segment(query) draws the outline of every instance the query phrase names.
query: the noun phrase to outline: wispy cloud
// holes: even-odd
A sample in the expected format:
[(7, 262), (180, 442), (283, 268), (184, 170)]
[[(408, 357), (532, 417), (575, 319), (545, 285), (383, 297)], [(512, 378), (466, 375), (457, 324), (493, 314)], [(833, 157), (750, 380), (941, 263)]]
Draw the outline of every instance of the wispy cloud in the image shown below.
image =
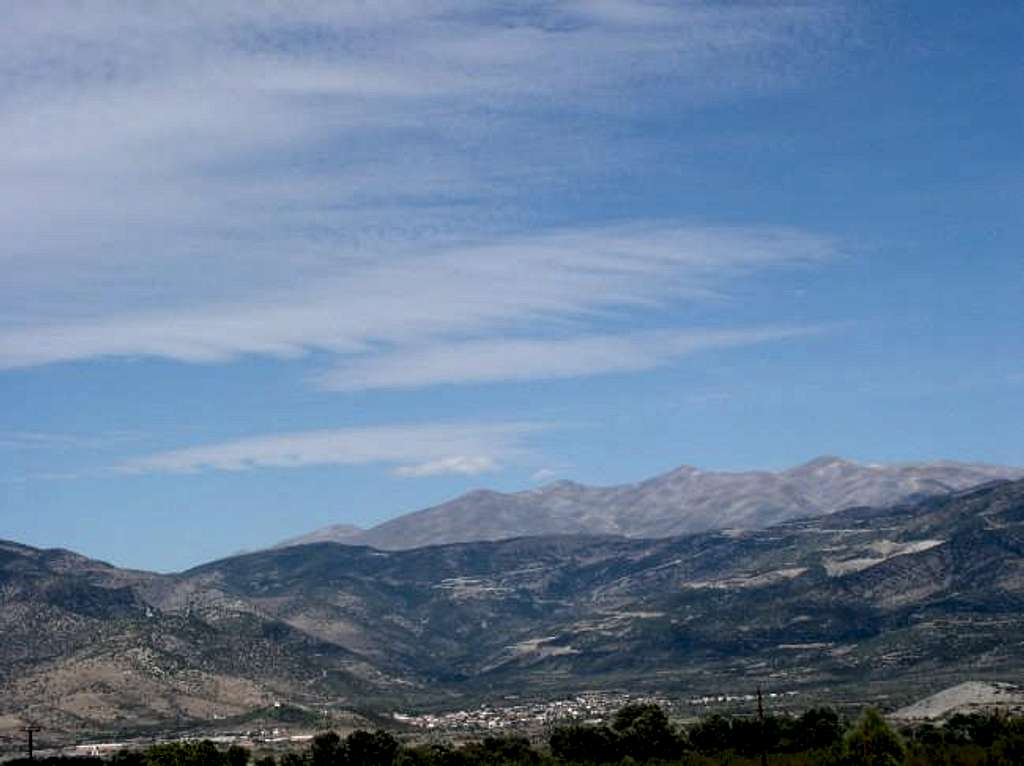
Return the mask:
[(115, 431), (91, 435), (81, 434), (29, 431), (8, 431), (0, 433), (0, 448), (19, 450), (54, 450), (58, 451), (81, 450), (105, 450), (138, 441), (145, 437), (141, 433), (129, 431)]
[(680, 357), (705, 350), (749, 345), (809, 336), (823, 332), (823, 327), (767, 327), (697, 332), (691, 331), (657, 331), (616, 335), (576, 336), (563, 339), (514, 339), (506, 338), (432, 345), (354, 360), (323, 377), (321, 383), (326, 388), (342, 391), (382, 388), (414, 388), (438, 384), (569, 378), (588, 375), (642, 371), (660, 367)]
[(594, 312), (712, 293), (731, 275), (824, 252), (829, 245), (800, 232), (721, 230), (674, 224), (522, 234), (551, 224), (533, 200), (554, 183), (625, 169), (650, 147), (624, 141), (615, 121), (658, 109), (684, 110), (716, 99), (786, 87), (815, 63), (814, 39), (836, 22), (831, 4), (668, 4), (626, 0), (487, 6), (444, 0), (423, 2), (258, 4), (243, 2), (74, 3), (54, 0), (7, 8), (0, 34), (0, 269), (0, 366), (10, 368), (105, 357), (150, 355), (191, 362), (225, 361), (248, 353), (289, 357), (314, 349), (346, 352), (425, 339), (481, 335), (543, 319), (578, 320)]
[(566, 474), (565, 468), (555, 469), (557, 468), (544, 467), (533, 472), (530, 477), (531, 481), (538, 483), (550, 482)]
[(123, 474), (166, 473), (191, 473), (209, 470), (241, 471), (259, 468), (296, 468), (331, 465), (342, 466), (379, 464), (390, 467), (397, 476), (413, 478), (451, 474), (472, 475), (496, 470), (508, 461), (524, 459), (529, 453), (528, 437), (551, 425), (526, 422), (487, 423), (406, 424), (371, 427), (308, 431), (263, 435), (213, 444), (173, 450), (127, 460), (114, 469)]
[(0, 477), (0, 484), (15, 485), (28, 484), (38, 482), (46, 482), (55, 481), (59, 482), (70, 481), (80, 479), (94, 474), (78, 471), (70, 472), (43, 471), (39, 472), (32, 472), (19, 475)]
[(417, 478), (452, 474), (459, 475), (476, 475), (497, 470), (498, 464), (494, 459), (488, 456), (480, 455), (476, 456), (455, 456), (397, 468), (394, 472), (397, 476), (407, 478)]
[[(431, 255), (407, 256), (384, 261), (360, 259), (338, 268), (332, 279), (255, 303), (202, 308), (189, 312), (142, 312), (118, 318), (65, 325), (39, 326), (0, 334), (0, 366), (19, 367), (93, 357), (151, 355), (191, 362), (226, 361), (247, 353), (292, 357), (313, 349), (350, 353), (431, 339), (496, 334), (542, 322), (590, 320), (612, 309), (655, 307), (666, 302), (708, 300), (732, 280), (754, 271), (822, 260), (834, 252), (830, 241), (793, 230), (678, 227), (651, 224), (566, 232), (511, 240), (500, 244), (461, 245)], [(596, 342), (584, 339), (574, 342), (581, 353)], [(675, 345), (699, 344), (699, 339), (676, 337)]]

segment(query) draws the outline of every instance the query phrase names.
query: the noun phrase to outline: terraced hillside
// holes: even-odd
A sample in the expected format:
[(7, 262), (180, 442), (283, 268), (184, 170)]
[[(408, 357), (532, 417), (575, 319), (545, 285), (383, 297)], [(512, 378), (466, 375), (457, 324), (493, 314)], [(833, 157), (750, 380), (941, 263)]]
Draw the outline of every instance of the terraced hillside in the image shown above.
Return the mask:
[(1016, 679), (1024, 657), (1024, 482), (1005, 482), (888, 509), (860, 508), (754, 531), (723, 531), (651, 540), (604, 537), (552, 536), (389, 551), (323, 542), (239, 556), (169, 576), (119, 570), (69, 554), (4, 544), (0, 548), (0, 717), (11, 721), (24, 710), (65, 729), (106, 729), (234, 714), (280, 699), (326, 708), (455, 705), (465, 700), (511, 693), (549, 694), (609, 686), (692, 694), (764, 683), (809, 695), (888, 694), (893, 705), (965, 679)]

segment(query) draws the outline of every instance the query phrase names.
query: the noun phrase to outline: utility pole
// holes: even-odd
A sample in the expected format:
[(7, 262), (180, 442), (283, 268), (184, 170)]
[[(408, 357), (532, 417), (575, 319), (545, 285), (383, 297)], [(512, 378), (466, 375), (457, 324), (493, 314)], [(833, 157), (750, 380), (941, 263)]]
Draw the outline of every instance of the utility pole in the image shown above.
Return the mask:
[(34, 760), (34, 734), (40, 730), (40, 728), (33, 724), (29, 724), (22, 728), (27, 734), (28, 741), (27, 748), (27, 755), (29, 760)]
[(760, 685), (757, 686), (757, 705), (759, 725), (760, 743), (760, 758), (761, 766), (767, 766), (766, 739), (764, 714), (763, 705), (763, 697)]

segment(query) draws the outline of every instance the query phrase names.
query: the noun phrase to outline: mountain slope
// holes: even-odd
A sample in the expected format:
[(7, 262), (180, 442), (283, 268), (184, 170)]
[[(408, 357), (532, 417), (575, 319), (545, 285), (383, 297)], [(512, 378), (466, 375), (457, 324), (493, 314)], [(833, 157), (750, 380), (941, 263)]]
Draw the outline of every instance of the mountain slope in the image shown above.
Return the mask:
[(325, 640), (343, 640), (391, 677), (400, 677), (422, 688), (563, 690), (573, 686), (617, 682), (675, 687), (726, 682), (747, 683), (765, 663), (794, 685), (885, 683), (891, 678), (924, 675), (929, 679), (971, 670), (976, 675), (1018, 669), (1023, 649), (1011, 636), (1024, 626), (1024, 481), (934, 498), (891, 509), (855, 509), (750, 532), (716, 532), (654, 540), (552, 536), (443, 546), (392, 552), (323, 543), (219, 561), (184, 575), (214, 581), (225, 592)]
[(387, 551), (325, 542), (240, 555), (172, 576), (125, 571), (67, 553), (0, 544), (0, 720), (30, 709), (49, 726), (80, 731), (200, 722), (282, 700), (332, 710), (356, 705), (452, 707), (509, 693), (547, 695), (603, 686), (686, 695), (748, 689), (755, 680), (810, 697), (828, 692), (830, 700), (884, 697), (895, 705), (962, 681), (1017, 678), (1024, 650), (1024, 481), (1000, 483), (887, 508), (855, 508), (750, 531), (719, 531), (650, 540), (618, 537), (548, 536)]
[(361, 528), (351, 524), (340, 523), (327, 526), (310, 533), (280, 542), (275, 547), (283, 547), (320, 542), (347, 542), (365, 531)]
[(759, 528), (794, 518), (831, 512), (856, 505), (885, 506), (910, 498), (959, 490), (995, 479), (1024, 478), (1024, 469), (946, 462), (911, 465), (865, 465), (825, 456), (783, 472), (708, 472), (685, 466), (640, 483), (609, 487), (591, 487), (564, 481), (529, 491), (507, 494), (479, 489), (440, 505), (399, 517), (359, 533), (341, 524), (337, 531), (329, 527), (292, 540), (288, 544), (334, 541), (392, 550), (439, 544), (550, 534), (606, 534), (633, 537), (660, 537), (725, 528)]
[(119, 569), (63, 550), (40, 550), (0, 540), (0, 719), (31, 716), (52, 730), (117, 732), (234, 715), (269, 704), (280, 696), (303, 700), (305, 687), (317, 684), (317, 699), (331, 688), (336, 695), (361, 691), (371, 685), (349, 671), (352, 654), (339, 645), (322, 642), (282, 622), (265, 619), (251, 609), (199, 610), (185, 597), (172, 609), (162, 610), (156, 605), (181, 590), (175, 577)]

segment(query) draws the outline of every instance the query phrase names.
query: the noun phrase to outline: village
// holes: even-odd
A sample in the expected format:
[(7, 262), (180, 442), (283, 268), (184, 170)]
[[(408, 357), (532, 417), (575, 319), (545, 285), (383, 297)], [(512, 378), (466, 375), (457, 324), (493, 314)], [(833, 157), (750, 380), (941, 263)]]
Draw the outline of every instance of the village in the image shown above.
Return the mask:
[[(675, 700), (660, 696), (642, 696), (619, 691), (588, 691), (560, 700), (523, 702), (505, 705), (482, 705), (476, 708), (439, 713), (413, 714), (393, 713), (396, 723), (418, 729), (446, 733), (483, 734), (490, 732), (513, 731), (519, 733), (536, 733), (564, 723), (598, 724), (608, 722), (617, 710), (630, 703), (655, 703), (674, 716), (684, 718), (696, 717), (714, 709), (756, 705), (756, 693), (724, 693), (691, 697), (684, 700)], [(797, 691), (768, 691), (763, 694), (766, 701), (777, 702), (796, 696)]]
[[(414, 740), (433, 736), (471, 739), (496, 734), (511, 734), (535, 737), (545, 736), (556, 726), (572, 723), (591, 725), (610, 722), (617, 710), (631, 703), (651, 703), (659, 705), (677, 719), (695, 719), (712, 712), (732, 713), (753, 708), (758, 700), (753, 692), (730, 692), (675, 699), (663, 696), (639, 695), (621, 691), (594, 691), (582, 692), (556, 700), (521, 700), (513, 695), (505, 697), (502, 704), (482, 704), (477, 707), (442, 712), (420, 713), (393, 712), (390, 717), (396, 730), (406, 732), (404, 739)], [(117, 741), (79, 743), (58, 747), (41, 747), (36, 750), (40, 756), (90, 756), (107, 757), (121, 750), (144, 747), (159, 742), (182, 742), (202, 737), (223, 746), (267, 747), (277, 749), (304, 746), (318, 733), (306, 726), (280, 726), (240, 731), (201, 732), (185, 735), (133, 738)], [(764, 701), (770, 705), (781, 705), (797, 695), (797, 691), (764, 691)]]

